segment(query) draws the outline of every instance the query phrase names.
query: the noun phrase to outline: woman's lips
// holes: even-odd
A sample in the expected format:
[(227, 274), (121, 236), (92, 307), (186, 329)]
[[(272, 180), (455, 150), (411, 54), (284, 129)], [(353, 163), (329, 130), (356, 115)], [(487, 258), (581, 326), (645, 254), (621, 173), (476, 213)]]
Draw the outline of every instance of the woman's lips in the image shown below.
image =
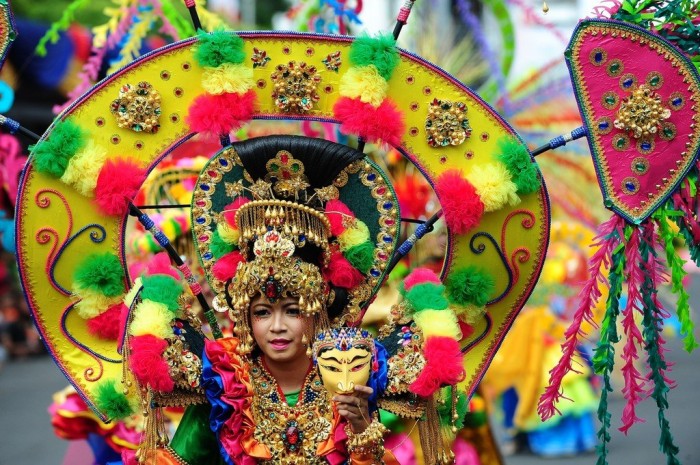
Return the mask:
[(283, 350), (287, 348), (291, 343), (291, 341), (289, 340), (278, 339), (271, 341), (270, 340), (270, 345), (273, 349), (278, 350)]

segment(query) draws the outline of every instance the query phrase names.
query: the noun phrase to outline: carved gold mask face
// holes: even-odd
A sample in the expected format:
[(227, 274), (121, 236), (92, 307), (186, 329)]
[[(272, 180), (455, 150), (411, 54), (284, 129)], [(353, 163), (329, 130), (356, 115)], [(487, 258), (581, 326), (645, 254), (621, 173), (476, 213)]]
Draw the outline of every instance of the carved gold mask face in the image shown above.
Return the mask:
[(317, 356), (318, 369), (325, 387), (332, 396), (337, 394), (344, 395), (352, 393), (356, 385), (366, 385), (369, 379), (371, 366), (371, 358), (372, 354), (370, 350), (364, 346), (359, 345), (343, 351), (333, 348), (325, 350)]

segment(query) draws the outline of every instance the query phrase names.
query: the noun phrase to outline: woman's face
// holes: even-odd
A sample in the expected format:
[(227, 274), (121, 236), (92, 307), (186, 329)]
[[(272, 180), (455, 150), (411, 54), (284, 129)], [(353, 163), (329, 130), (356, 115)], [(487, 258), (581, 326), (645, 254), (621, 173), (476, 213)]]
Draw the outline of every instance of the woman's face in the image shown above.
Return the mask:
[(308, 323), (301, 313), (297, 298), (289, 297), (281, 299), (272, 305), (266, 297), (258, 295), (251, 302), (250, 306), (251, 318), (251, 327), (255, 341), (267, 360), (277, 362), (288, 362), (295, 361), (301, 357), (308, 358), (306, 352), (307, 346), (301, 341)]

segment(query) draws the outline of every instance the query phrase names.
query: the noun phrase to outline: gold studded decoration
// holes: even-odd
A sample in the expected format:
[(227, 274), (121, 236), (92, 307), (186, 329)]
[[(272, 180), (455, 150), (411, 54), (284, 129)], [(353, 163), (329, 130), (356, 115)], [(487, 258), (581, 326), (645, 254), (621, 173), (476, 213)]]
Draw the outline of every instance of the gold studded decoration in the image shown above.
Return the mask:
[(161, 99), (160, 95), (153, 87), (150, 83), (143, 81), (134, 86), (126, 84), (119, 90), (119, 97), (111, 103), (110, 110), (115, 117), (120, 128), (129, 129), (135, 132), (139, 132), (156, 133), (160, 127), (159, 120), (161, 113)]
[(457, 146), (461, 144), (470, 136), (472, 131), (467, 116), (467, 106), (462, 102), (453, 102), (435, 98), (430, 104), (425, 125), (427, 142), (432, 147), (442, 147), (450, 145)]
[(614, 124), (616, 128), (626, 131), (635, 139), (644, 138), (657, 134), (664, 120), (669, 118), (671, 114), (670, 110), (662, 105), (661, 98), (658, 94), (650, 89), (645, 83), (638, 87), (626, 98), (621, 102)]
[(315, 104), (319, 99), (317, 88), (321, 78), (314, 66), (309, 66), (304, 62), (289, 61), (288, 65), (278, 65), (275, 72), (271, 76), (274, 86), (272, 96), (277, 107), (284, 112), (291, 113), (305, 113), (311, 110)]

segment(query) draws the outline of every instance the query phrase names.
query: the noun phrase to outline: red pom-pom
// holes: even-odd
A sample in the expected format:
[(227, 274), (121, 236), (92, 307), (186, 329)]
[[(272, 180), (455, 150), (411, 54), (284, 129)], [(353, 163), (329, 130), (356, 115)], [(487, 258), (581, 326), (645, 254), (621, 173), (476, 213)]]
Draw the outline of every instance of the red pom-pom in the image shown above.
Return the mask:
[(325, 213), (331, 225), (331, 234), (337, 237), (344, 232), (346, 228), (343, 224), (343, 220), (349, 218), (355, 218), (354, 213), (340, 200), (333, 199), (327, 202), (325, 208)]
[(221, 281), (226, 281), (232, 278), (235, 274), (239, 263), (245, 262), (245, 259), (239, 251), (234, 251), (224, 255), (218, 259), (212, 268), (212, 273), (215, 278)]
[(168, 346), (168, 342), (165, 340), (152, 335), (144, 335), (131, 338), (130, 343), (130, 357), (129, 361), (130, 367), (136, 378), (142, 386), (150, 385), (154, 389), (161, 392), (168, 392), (172, 391), (174, 387), (174, 383), (169, 374), (168, 365), (162, 358), (162, 354)]
[(474, 332), (474, 327), (471, 325), (463, 321), (459, 320), (458, 322), (459, 324), (460, 330), (462, 334), (462, 339), (465, 339), (471, 336)]
[(253, 118), (256, 100), (256, 94), (252, 89), (243, 94), (225, 93), (216, 95), (210, 94), (204, 94), (197, 97), (190, 106), (186, 120), (192, 130), (199, 133), (207, 138), (216, 139), (223, 135), (227, 135), (232, 131), (238, 129)]
[(231, 203), (224, 207), (224, 211), (223, 215), (226, 222), (230, 227), (237, 228), (235, 221), (235, 216), (238, 209), (250, 201), (251, 200), (245, 197), (239, 196)]
[(122, 352), (123, 344), (125, 340), (125, 334), (127, 327), (127, 323), (129, 315), (129, 307), (122, 303), (120, 307), (119, 326), (119, 331), (117, 340), (118, 344), (118, 350), (120, 353)]
[(106, 340), (117, 340), (120, 333), (120, 320), (122, 304), (121, 303), (109, 307), (108, 309), (99, 315), (87, 320), (87, 328), (89, 333), (98, 338)]
[(364, 103), (358, 99), (353, 99), (346, 97), (340, 97), (334, 106), (335, 117), (341, 122), (341, 132), (358, 135), (368, 142), (376, 142), (381, 140), (385, 143), (396, 147), (400, 146), (405, 130), (403, 115), (392, 101), (387, 98), (376, 108), (369, 103)]
[(423, 267), (418, 267), (411, 271), (411, 273), (403, 280), (404, 290), (406, 291), (410, 290), (414, 285), (420, 284), (428, 282), (437, 284), (441, 284), (440, 278), (433, 270)]
[(134, 160), (118, 158), (107, 160), (104, 164), (98, 176), (95, 191), (95, 200), (99, 208), (104, 214), (114, 216), (118, 215), (121, 216), (126, 214), (128, 210), (129, 202), (135, 197), (144, 181), (147, 173)]
[(340, 251), (333, 251), (331, 255), (328, 266), (323, 271), (323, 276), (325, 280), (329, 281), (335, 286), (347, 289), (353, 289), (364, 281), (364, 277), (362, 273), (351, 265), (349, 261), (344, 257)]
[(159, 252), (151, 258), (147, 264), (146, 269), (147, 274), (150, 275), (161, 274), (168, 275), (179, 281), (182, 277), (179, 271), (171, 265), (171, 262), (167, 252)]
[(423, 397), (428, 397), (438, 390), (443, 385), (453, 385), (464, 379), (465, 373), (463, 365), (463, 355), (460, 349), (459, 342), (449, 337), (428, 337), (423, 348), (423, 353), (426, 360), (426, 365), (418, 377), (409, 387), (410, 391)]
[(465, 178), (461, 174), (460, 170), (448, 170), (439, 177), (435, 185), (435, 190), (441, 205), (443, 212), (445, 221), (449, 229), (454, 233), (459, 234), (463, 234), (480, 223), (484, 210), (484, 205), (479, 196), (474, 186)]

